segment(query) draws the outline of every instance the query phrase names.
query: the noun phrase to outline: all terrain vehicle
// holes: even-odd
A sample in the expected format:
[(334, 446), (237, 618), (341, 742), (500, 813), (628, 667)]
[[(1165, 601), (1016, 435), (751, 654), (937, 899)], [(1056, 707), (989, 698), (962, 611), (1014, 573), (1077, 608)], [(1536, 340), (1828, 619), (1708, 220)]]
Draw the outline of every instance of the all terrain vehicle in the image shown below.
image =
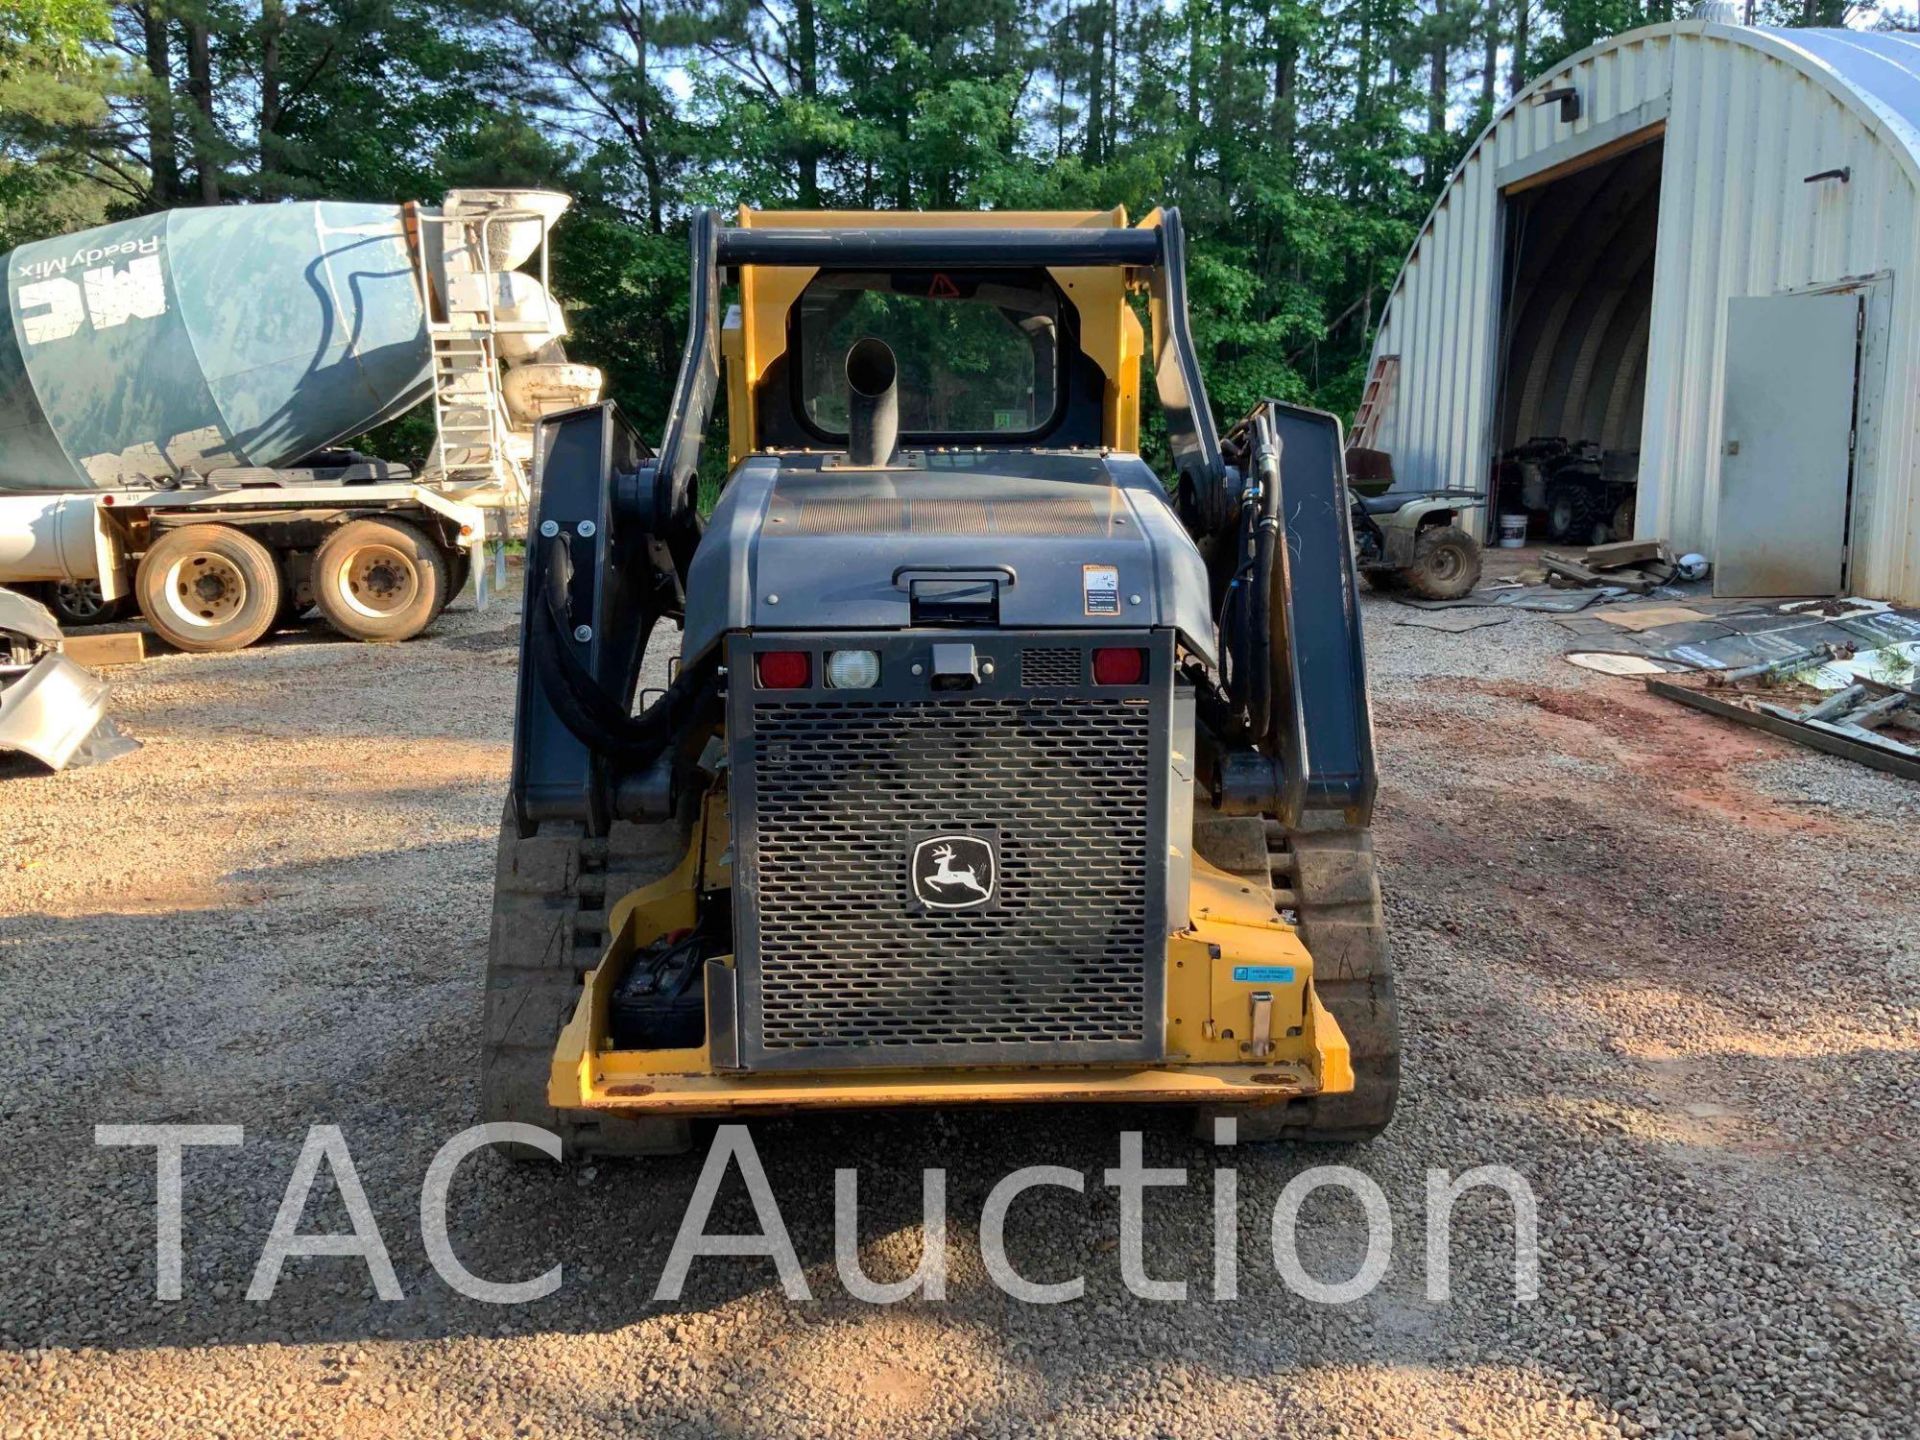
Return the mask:
[(1481, 578), (1483, 558), (1481, 545), (1474, 533), (1484, 522), (1472, 518), (1485, 508), (1485, 498), (1472, 492), (1449, 490), (1423, 492), (1395, 491), (1391, 457), (1381, 450), (1350, 446), (1345, 454), (1351, 497), (1351, 523), (1357, 564), (1376, 589), (1405, 588), (1425, 599), (1448, 600), (1468, 595)]
[(1638, 452), (1609, 450), (1592, 441), (1569, 442), (1563, 437), (1536, 437), (1500, 456), (1496, 489), (1503, 509), (1521, 508), (1542, 518), (1549, 540), (1583, 546), (1634, 538), (1638, 467)]
[(1354, 495), (1352, 521), (1357, 563), (1377, 589), (1404, 588), (1423, 599), (1453, 600), (1469, 594), (1482, 577), (1483, 547), (1468, 527), (1467, 517), (1485, 508), (1485, 498), (1466, 492), (1393, 492), (1374, 496)]
[[(1240, 1138), (1364, 1139), (1388, 1123), (1398, 1086), (1397, 1020), (1369, 834), (1375, 779), (1339, 422), (1271, 401), (1219, 434), (1188, 330), (1181, 220), (1171, 209), (1129, 226), (1124, 212), (985, 214), (746, 213), (693, 221), (690, 336), (657, 451), (607, 403), (548, 418), (540, 436), (511, 782), (501, 835), (486, 998), (484, 1114), (553, 1128), (576, 1153), (677, 1149), (690, 1118), (831, 1107), (998, 1102), (1125, 1102), (1237, 1116)], [(710, 518), (695, 506), (701, 451), (724, 393), (731, 467)], [(1138, 454), (1143, 361), (1165, 419), (1175, 473), (1162, 479)], [(641, 692), (648, 639), (669, 618), (682, 630), (669, 684)]]

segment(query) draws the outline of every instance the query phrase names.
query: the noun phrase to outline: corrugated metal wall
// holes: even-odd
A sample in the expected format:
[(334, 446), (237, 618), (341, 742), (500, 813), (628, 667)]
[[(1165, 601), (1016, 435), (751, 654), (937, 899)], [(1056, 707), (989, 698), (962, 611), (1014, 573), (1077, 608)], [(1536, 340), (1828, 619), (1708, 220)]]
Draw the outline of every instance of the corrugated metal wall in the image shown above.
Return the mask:
[[(1920, 395), (1920, 243), (1914, 226), (1920, 167), (1911, 148), (1914, 129), (1792, 44), (1792, 34), (1686, 22), (1636, 31), (1575, 58), (1522, 93), (1478, 141), (1428, 220), (1390, 298), (1374, 353), (1400, 355), (1399, 377), (1375, 443), (1393, 454), (1401, 488), (1486, 488), (1499, 366), (1503, 225), (1500, 187), (1664, 121), (1665, 133), (1641, 455), (1637, 532), (1712, 554), (1719, 474), (1722, 350), (1728, 297), (1803, 290), (1872, 277), (1852, 527), (1851, 589), (1879, 597), (1920, 604)], [(1584, 114), (1569, 126), (1535, 95), (1570, 83), (1580, 91)], [(1851, 181), (1806, 183), (1806, 175), (1850, 166)]]

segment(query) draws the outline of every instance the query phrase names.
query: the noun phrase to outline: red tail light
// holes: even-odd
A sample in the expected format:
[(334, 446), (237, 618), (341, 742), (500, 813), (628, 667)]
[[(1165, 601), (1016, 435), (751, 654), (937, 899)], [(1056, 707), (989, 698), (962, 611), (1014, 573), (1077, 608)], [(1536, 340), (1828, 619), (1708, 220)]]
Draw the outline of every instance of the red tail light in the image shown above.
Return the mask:
[(1144, 650), (1132, 648), (1100, 648), (1093, 651), (1093, 676), (1096, 684), (1115, 686), (1140, 684), (1144, 678), (1146, 667), (1146, 654)]
[(757, 672), (759, 687), (767, 689), (794, 689), (806, 687), (810, 682), (811, 667), (809, 653), (803, 652), (768, 651), (757, 656)]

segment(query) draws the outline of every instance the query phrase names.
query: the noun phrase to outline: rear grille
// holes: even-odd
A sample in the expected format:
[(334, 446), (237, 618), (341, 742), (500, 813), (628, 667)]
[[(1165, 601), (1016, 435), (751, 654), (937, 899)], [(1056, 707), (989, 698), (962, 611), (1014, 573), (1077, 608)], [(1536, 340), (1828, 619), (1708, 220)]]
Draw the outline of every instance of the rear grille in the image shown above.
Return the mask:
[[(768, 1067), (1127, 1058), (1158, 1053), (1158, 984), (1150, 980), (1165, 944), (1156, 896), (1163, 862), (1151, 852), (1154, 709), (1142, 698), (932, 696), (850, 702), (837, 695), (774, 701), (761, 691), (750, 705), (750, 735), (736, 747), (736, 893), (754, 898), (742, 920), (743, 1064)], [(929, 911), (913, 897), (907, 857), (917, 833), (991, 833), (999, 843), (997, 901), (991, 909)]]
[(1028, 688), (1067, 688), (1081, 685), (1084, 680), (1083, 651), (1073, 648), (1036, 648), (1023, 649), (1021, 661), (1021, 683)]

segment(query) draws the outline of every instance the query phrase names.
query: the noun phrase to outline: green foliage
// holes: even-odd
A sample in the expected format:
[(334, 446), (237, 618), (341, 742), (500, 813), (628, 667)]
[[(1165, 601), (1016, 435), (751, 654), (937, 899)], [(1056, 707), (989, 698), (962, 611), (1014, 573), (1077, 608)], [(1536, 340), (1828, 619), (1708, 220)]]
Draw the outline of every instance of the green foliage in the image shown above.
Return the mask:
[(111, 32), (105, 0), (4, 0), (0, 5), (0, 250), (66, 228), (84, 227), (106, 218), (103, 201), (58, 146), (59, 138), (72, 130), (96, 125), (106, 113), (106, 95), (114, 83), (115, 65), (88, 49), (105, 41)]
[(1905, 688), (1914, 677), (1916, 667), (1914, 659), (1900, 645), (1889, 645), (1877, 651), (1874, 678), (1883, 684), (1893, 688)]
[(78, 67), (85, 63), (85, 45), (106, 39), (110, 32), (108, 7), (104, 0), (9, 0), (0, 10), (0, 66), (11, 67), (26, 60), (32, 51), (38, 63), (51, 67)]
[(998, 277), (993, 299), (935, 299), (916, 293), (884, 293), (884, 276), (817, 280), (801, 305), (796, 351), (788, 363), (798, 366), (801, 394), (811, 420), (831, 434), (846, 431), (849, 397), (845, 366), (849, 349), (865, 336), (887, 343), (897, 359), (899, 420), (903, 430), (955, 434), (1032, 431), (1052, 415), (1058, 396), (1055, 371), (1037, 366), (1033, 339), (1018, 323), (1027, 320), (1043, 321), (1056, 334), (1060, 321), (1056, 303), (1037, 278), (1025, 286), (1016, 276)]
[[(1213, 401), (1225, 423), (1267, 395), (1352, 413), (1383, 303), (1426, 210), (1479, 127), (1516, 84), (1604, 35), (1675, 14), (1670, 0), (1344, 0), (831, 0), (0, 0), (0, 248), (152, 207), (298, 197), (431, 201), (450, 185), (527, 184), (566, 189), (578, 202), (554, 239), (553, 280), (571, 315), (574, 354), (599, 366), (642, 435), (658, 435), (687, 326), (686, 217), (701, 207), (1072, 209), (1182, 207), (1190, 237), (1193, 322)], [(1851, 12), (1843, 0), (1762, 0), (1762, 22), (1837, 24)], [(427, 433), (413, 416), (376, 437), (399, 458), (419, 458)], [(986, 366), (979, 337), (945, 335), (949, 373)], [(712, 436), (702, 463), (708, 483), (723, 470), (724, 436)], [(1164, 440), (1150, 406), (1143, 448), (1162, 459)]]

